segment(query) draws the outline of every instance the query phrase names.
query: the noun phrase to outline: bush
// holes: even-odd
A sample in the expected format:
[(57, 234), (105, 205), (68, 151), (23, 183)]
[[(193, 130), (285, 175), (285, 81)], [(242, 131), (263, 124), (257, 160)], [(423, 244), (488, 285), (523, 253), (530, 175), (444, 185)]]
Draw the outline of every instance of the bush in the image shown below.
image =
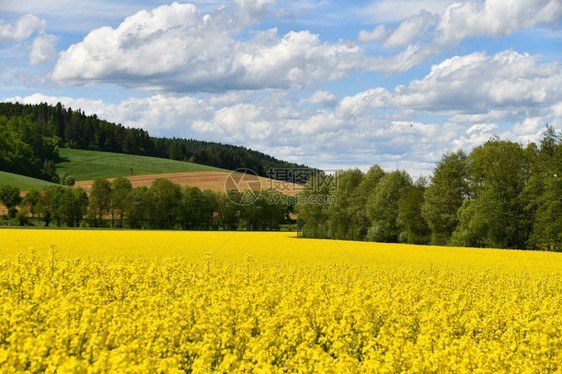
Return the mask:
[(13, 206), (8, 209), (8, 218), (12, 219), (15, 218), (18, 211), (16, 207)]
[(21, 209), (15, 216), (15, 218), (20, 226), (29, 226), (30, 224), (28, 216), (28, 212), (27, 209)]
[(60, 183), (63, 185), (70, 186), (74, 186), (75, 182), (75, 179), (71, 176), (65, 173), (60, 178)]

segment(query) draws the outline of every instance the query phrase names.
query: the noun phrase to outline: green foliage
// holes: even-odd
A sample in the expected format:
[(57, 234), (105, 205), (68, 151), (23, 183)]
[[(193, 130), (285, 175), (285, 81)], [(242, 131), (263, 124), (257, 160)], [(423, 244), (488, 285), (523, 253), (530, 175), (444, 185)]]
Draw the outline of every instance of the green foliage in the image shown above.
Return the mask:
[(124, 217), (126, 210), (128, 209), (129, 199), (133, 188), (131, 182), (126, 178), (122, 177), (118, 177), (111, 182), (111, 204), (112, 228), (116, 227), (115, 226), (115, 219), (117, 214), (119, 220), (118, 227), (123, 227)]
[(145, 229), (150, 227), (150, 212), (152, 212), (154, 203), (149, 189), (145, 186), (141, 186), (132, 189), (127, 206), (127, 220), (130, 228), (137, 229)]
[(478, 247), (486, 247), (488, 244), (487, 239), (489, 228), (489, 221), (479, 212), (478, 207), (479, 201), (471, 200), (466, 199), (458, 212), (459, 224), (451, 237), (449, 244), (455, 246)]
[(181, 187), (167, 179), (163, 178), (157, 178), (152, 184), (149, 191), (152, 193), (154, 210), (151, 214), (154, 221), (155, 228), (164, 229), (174, 229), (180, 207), (181, 193)]
[(29, 219), (28, 216), (29, 213), (26, 208), (22, 208), (15, 214), (15, 218), (17, 221), (19, 226), (25, 226), (30, 225)]
[[(463, 218), (474, 220), (475, 222), (462, 222), (458, 229), (465, 227), (475, 228), (469, 233), (469, 237), (476, 234), (484, 236), (477, 239), (477, 243), (481, 242), (490, 247), (503, 248), (525, 248), (529, 224), (526, 220), (522, 198), (522, 193), (528, 178), (527, 163), (525, 152), (519, 144), (511, 142), (493, 139), (480, 146), (475, 148), (470, 155), (472, 166), (473, 201), (469, 207), (475, 211), (470, 214), (464, 214)], [(461, 233), (460, 237), (465, 236)]]
[(420, 179), (413, 185), (407, 187), (398, 203), (398, 212), (397, 223), (401, 231), (399, 237), (400, 242), (412, 244), (429, 244), (431, 237), (431, 232), (427, 223), (422, 216), (422, 207), (424, 202), (425, 180)]
[(88, 196), (85, 190), (81, 188), (71, 189), (72, 188), (67, 188), (63, 196), (59, 209), (61, 216), (69, 227), (80, 227), (81, 222), (87, 211), (89, 200)]
[(41, 199), (37, 206), (37, 209), (42, 219), (47, 227), (54, 220), (58, 226), (60, 226), (63, 218), (62, 213), (60, 209), (64, 201), (65, 188), (59, 185), (51, 185), (41, 190)]
[(38, 204), (39, 204), (41, 200), (41, 196), (38, 190), (30, 190), (24, 197), (21, 203), (21, 206), (25, 208), (29, 213), (31, 213), (34, 219), (35, 215), (38, 211)]
[(237, 191), (228, 191), (219, 197), (217, 201), (217, 212), (219, 221), (219, 225), (223, 227), (226, 230), (236, 230), (239, 226), (240, 216), (240, 206), (234, 203), (241, 200), (241, 194)]
[(493, 139), (474, 149), (468, 156), (461, 150), (445, 154), (435, 167), (429, 186), (423, 179), (413, 184), (405, 172), (396, 171), (386, 174), (376, 165), (365, 176), (357, 170), (339, 171), (340, 178), (337, 191), (324, 191), (310, 181), (303, 196), (338, 196), (336, 205), (297, 204), (298, 223), (305, 237), (364, 240), (424, 244), (549, 250), (562, 252), (562, 135), (548, 125), (539, 147), (531, 143), (525, 149), (517, 143)]
[(261, 193), (258, 201), (262, 206), (263, 213), (260, 230), (278, 230), (281, 224), (288, 222), (291, 209), (291, 206), (279, 199), (273, 199), (272, 196), (280, 196), (278, 191), (271, 190), (266, 190)]
[(55, 183), (59, 183), (60, 179), (57, 173), (56, 167), (54, 161), (52, 160), (45, 160), (43, 163), (43, 170), (44, 174), (48, 180)]
[(470, 177), (469, 163), (466, 155), (461, 149), (456, 152), (443, 154), (442, 160), (438, 162), (431, 178), (431, 184), (424, 193), (424, 203), (422, 206), (422, 216), (427, 222), (431, 230), (431, 243), (435, 245), (446, 245), (458, 223), (458, 218), (457, 213), (463, 202), (470, 194), (469, 175)]
[[(9, 209), (10, 224), (29, 224), (28, 214), (38, 214), (47, 228), (54, 220), (58, 226), (81, 227), (85, 225), (84, 216), (89, 217), (90, 226), (103, 227), (107, 224), (110, 213), (112, 227), (124, 228), (126, 224), (133, 229), (194, 229), (198, 230), (223, 229), (233, 230), (243, 228), (250, 230), (276, 230), (284, 223), (289, 222), (289, 205), (283, 200), (277, 198), (277, 191), (263, 190), (257, 200), (248, 206), (240, 204), (244, 195), (237, 191), (231, 191), (229, 194), (207, 190), (203, 191), (196, 187), (181, 187), (167, 179), (161, 178), (155, 181), (150, 188), (144, 186), (133, 188), (129, 180), (125, 178), (117, 178), (111, 182), (103, 177), (95, 178), (89, 197), (85, 189), (51, 185), (39, 191), (35, 190), (28, 192), (20, 204), (22, 208), (19, 212), (15, 206)], [(4, 190), (13, 190), (12, 186)]]
[[(265, 230), (278, 229), (280, 223), (284, 221), (287, 205), (275, 198), (271, 199), (269, 198), (279, 193), (277, 191), (269, 190), (263, 190), (253, 203), (238, 206), (237, 211), (240, 222), (246, 230)], [(239, 200), (241, 196), (238, 193), (238, 196), (229, 195), (229, 197)], [(230, 209), (236, 208), (231, 205), (230, 204)]]
[[(141, 129), (129, 128), (100, 119), (96, 115), (87, 116), (80, 110), (74, 111), (70, 108), (64, 108), (59, 102), (55, 107), (44, 103), (36, 105), (24, 105), (17, 103), (0, 103), (0, 150), (5, 150), (0, 155), (0, 170), (19, 172), (30, 176), (57, 181), (49, 166), (44, 171), (44, 160), (56, 161), (59, 145), (68, 148), (157, 157), (163, 159), (202, 164), (229, 170), (240, 168), (248, 168), (254, 170), (260, 176), (266, 176), (270, 168), (284, 168), (288, 169), (301, 168), (306, 166), (278, 160), (268, 155), (244, 147), (189, 139), (150, 137), (148, 133)], [(130, 164), (123, 164), (121, 168), (126, 168), (127, 173), (117, 170), (107, 169), (108, 174), (96, 174), (85, 177), (79, 169), (71, 172), (78, 180), (91, 179), (97, 176), (114, 177), (128, 175), (131, 167), (137, 175), (143, 167), (136, 168)], [(3, 132), (2, 122), (10, 121), (9, 129)], [(26, 151), (26, 156), (18, 156)], [(144, 172), (145, 175), (157, 172)], [(3, 133), (8, 132), (9, 137)], [(26, 169), (21, 169), (22, 164)]]
[(14, 206), (8, 208), (8, 215), (7, 213), (8, 218), (12, 219), (15, 218), (18, 212), (17, 208)]
[(75, 181), (74, 177), (71, 176), (66, 173), (64, 173), (60, 178), (60, 182), (62, 185), (69, 186), (73, 186), (75, 185)]
[(0, 170), (4, 171), (15, 172), (29, 176), (35, 177), (39, 177), (40, 161), (34, 156), (32, 146), (23, 140), (20, 128), (25, 127), (24, 129), (31, 126), (30, 122), (22, 119), (9, 119), (0, 115)]
[(198, 187), (185, 186), (182, 190), (181, 197), (181, 203), (179, 215), (180, 221), (182, 228), (187, 230), (192, 229), (204, 229), (209, 222), (208, 215), (210, 211), (209, 206), (208, 208), (209, 203), (206, 198)]
[(300, 193), (306, 203), (297, 204), (295, 208), (301, 222), (301, 226), (303, 237), (316, 238), (330, 238), (328, 224), (330, 219), (327, 205), (322, 204), (312, 203), (310, 200), (311, 197), (317, 197), (319, 201), (329, 196), (334, 192), (329, 189), (333, 182), (334, 176), (324, 175), (323, 173), (315, 176), (307, 181), (304, 191)]
[(219, 216), (219, 207), (221, 198), (225, 196), (225, 194), (209, 190), (204, 190), (203, 195), (205, 199), (207, 212), (205, 212), (204, 217), (206, 217), (207, 221), (204, 226), (204, 229), (209, 230), (216, 230), (220, 227)]
[(337, 176), (337, 190), (332, 193), (338, 203), (326, 206), (326, 213), (328, 218), (327, 225), (328, 233), (329, 237), (337, 239), (360, 240), (360, 229), (358, 226), (361, 221), (361, 217), (358, 217), (355, 213), (358, 197), (358, 189), (364, 177), (363, 173), (358, 169), (344, 171), (338, 171)]
[(562, 137), (562, 133), (556, 133), (552, 126), (548, 126), (541, 142), (540, 151), (529, 151), (534, 157), (531, 166), (531, 175), (525, 189), (525, 195), (527, 204), (526, 210), (531, 215), (533, 223), (528, 243), (528, 248), (557, 251), (562, 251)]
[(372, 225), (367, 235), (367, 240), (371, 241), (390, 242), (398, 242), (399, 240), (401, 231), (398, 220), (399, 212), (399, 203), (406, 196), (408, 189), (412, 184), (411, 177), (404, 171), (395, 171), (385, 175), (376, 187), (367, 202), (367, 213)]
[(53, 181), (57, 181), (56, 173), (53, 173), (54, 169), (54, 161), (58, 156), (58, 144), (60, 140), (55, 136), (46, 128), (33, 121), (30, 116), (15, 116), (9, 118), (0, 114), (0, 170), (20, 174), (31, 177)]
[(21, 202), (20, 191), (17, 187), (9, 185), (0, 186), (0, 202), (9, 209), (16, 206)]
[(106, 178), (98, 177), (94, 179), (90, 192), (90, 201), (89, 203), (91, 215), (95, 226), (99, 227), (103, 227), (103, 218), (104, 214), (108, 213), (111, 206), (111, 183)]
[(353, 237), (357, 240), (364, 240), (371, 226), (371, 221), (368, 216), (367, 211), (367, 203), (368, 199), (385, 175), (385, 173), (379, 165), (373, 165), (363, 177), (359, 185), (355, 191), (354, 197), (349, 209), (350, 216), (349, 218), (353, 223)]

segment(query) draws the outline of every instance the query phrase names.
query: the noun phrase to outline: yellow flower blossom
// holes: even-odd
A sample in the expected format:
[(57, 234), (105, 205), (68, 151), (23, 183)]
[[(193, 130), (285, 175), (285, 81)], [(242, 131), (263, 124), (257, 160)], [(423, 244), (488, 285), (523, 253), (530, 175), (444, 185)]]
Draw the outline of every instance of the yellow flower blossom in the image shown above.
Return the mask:
[(281, 372), (373, 373), (378, 372), (562, 372), (562, 255), (554, 253), (422, 246), (300, 239), (287, 232), (263, 233), (34, 230), (0, 230), (0, 372), (94, 373), (117, 372), (129, 373), (232, 372), (276, 373)]

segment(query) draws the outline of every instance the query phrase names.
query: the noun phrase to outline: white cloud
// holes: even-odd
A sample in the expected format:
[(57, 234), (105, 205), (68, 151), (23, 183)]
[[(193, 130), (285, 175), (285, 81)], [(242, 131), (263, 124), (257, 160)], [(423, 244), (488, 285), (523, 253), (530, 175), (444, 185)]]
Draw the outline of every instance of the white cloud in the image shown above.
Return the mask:
[(558, 22), (562, 16), (562, 2), (558, 0), (514, 0), (510, 1), (500, 0), (486, 0), (483, 5), (473, 0), (469, 0), (462, 2), (456, 2), (448, 6), (443, 13), (436, 30), (436, 40), (441, 43), (447, 43), (456, 44), (469, 37), (482, 36), (505, 36), (521, 29), (526, 29), (542, 24), (552, 24)]
[[(124, 18), (153, 5), (154, 3), (161, 4), (165, 1), (139, 0), (116, 1), (112, 0), (80, 0), (79, 3), (75, 0), (1, 0), (0, 5), (0, 14), (21, 14), (30, 13), (38, 15), (48, 20), (51, 33), (67, 32), (69, 31), (78, 34), (85, 34), (94, 29), (102, 26), (119, 24)], [(190, 0), (189, 3), (198, 3), (200, 7), (211, 11), (219, 7), (225, 1), (217, 0)]]
[(455, 111), (459, 114), (470, 114), (481, 115), (489, 112), (518, 115), (527, 111), (538, 111), (562, 101), (562, 93), (559, 89), (562, 85), (562, 70), (559, 62), (539, 63), (540, 56), (533, 56), (526, 53), (522, 54), (507, 49), (490, 56), (477, 52), (464, 56), (457, 56), (447, 59), (431, 68), (431, 72), (422, 79), (412, 81), (408, 87), (400, 86), (394, 90), (392, 106), (435, 112), (450, 112)]
[(531, 141), (536, 139), (537, 135), (543, 131), (545, 123), (543, 118), (537, 117), (531, 118), (525, 118), (522, 122), (518, 122), (514, 125), (512, 130), (514, 134), (516, 134), (521, 138), (530, 138)]
[(46, 34), (42, 32), (34, 40), (30, 47), (29, 62), (30, 65), (37, 65), (45, 62), (54, 60), (56, 56), (56, 49), (55, 49), (58, 38), (53, 35)]
[(221, 107), (234, 105), (241, 102), (251, 100), (253, 92), (251, 91), (245, 91), (239, 90), (237, 91), (229, 91), (223, 94), (214, 94), (209, 96), (204, 100), (210, 105), (214, 107)]
[[(383, 13), (391, 9), (396, 9), (396, 17), (394, 21), (401, 20), (400, 24), (395, 30), (390, 30), (384, 24), (380, 24), (372, 31), (361, 30), (359, 34), (359, 40), (364, 43), (384, 40), (384, 47), (390, 48), (407, 45), (420, 38), (433, 36), (436, 45), (450, 44), (455, 45), (470, 37), (490, 36), (494, 37), (507, 36), (519, 30), (531, 28), (540, 25), (557, 25), (562, 18), (562, 2), (558, 0), (487, 0), (483, 1), (469, 0), (447, 4), (439, 1), (427, 2), (417, 2), (409, 0), (400, 0), (392, 2), (384, 1), (375, 3), (370, 7)], [(436, 26), (432, 36), (429, 31), (432, 26)], [(383, 17), (387, 22), (393, 18)]]
[(243, 22), (248, 23), (254, 22), (261, 19), (265, 14), (266, 10), (265, 9), (266, 5), (274, 4), (276, 0), (234, 0), (234, 2), (238, 7), (242, 11), (238, 13), (244, 17)]
[[(259, 92), (247, 91), (234, 91), (206, 96), (197, 103), (190, 98), (162, 94), (144, 98), (129, 98), (113, 105), (97, 100), (47, 97), (39, 94), (21, 99), (25, 102), (60, 102), (73, 108), (82, 108), (87, 114), (96, 113), (100, 117), (129, 126), (145, 128), (154, 136), (176, 136), (241, 144), (291, 161), (305, 162), (317, 167), (336, 168), (342, 165), (369, 165), (377, 163), (387, 169), (404, 168), (415, 176), (429, 173), (443, 152), (461, 148), (467, 151), (495, 136), (526, 143), (537, 140), (546, 122), (562, 128), (562, 70), (559, 62), (542, 62), (540, 57), (508, 50), (490, 55), (480, 52), (449, 58), (433, 66), (425, 76), (406, 85), (392, 88), (375, 88), (340, 98), (328, 91), (320, 90), (303, 99), (294, 97), (293, 91), (273, 90)], [(199, 105), (214, 117), (218, 124), (205, 113)]]
[[(64, 106), (82, 110), (88, 115), (96, 114), (100, 117), (116, 123), (121, 123), (130, 127), (137, 127), (145, 129), (155, 136), (166, 134), (168, 130), (173, 130), (177, 136), (189, 137), (192, 123), (196, 121), (208, 120), (207, 116), (191, 98), (156, 95), (148, 98), (132, 98), (126, 99), (116, 104), (106, 103), (102, 100), (97, 100), (82, 98), (74, 98), (63, 96), (48, 96), (38, 93), (25, 97), (14, 97), (5, 99), (5, 101), (29, 104), (35, 104), (45, 102), (51, 105), (61, 102)], [(212, 112), (212, 108), (205, 108)], [(215, 127), (216, 132), (220, 130)]]
[(50, 105), (55, 105), (59, 102), (67, 107), (71, 107), (75, 109), (82, 108), (86, 114), (103, 114), (108, 106), (101, 100), (95, 100), (79, 98), (75, 99), (70, 97), (60, 96), (50, 96), (39, 93), (37, 93), (24, 97), (17, 96), (4, 99), (5, 102), (18, 102), (24, 104), (33, 104), (46, 103)]
[(518, 110), (514, 109), (507, 109), (503, 108), (501, 109), (492, 109), (481, 113), (469, 114), (455, 114), (449, 119), (453, 122), (458, 123), (475, 123), (495, 121), (503, 120), (507, 118), (515, 118), (518, 114)]
[(381, 25), (376, 26), (374, 30), (370, 32), (365, 30), (361, 30), (358, 37), (359, 41), (363, 42), (364, 43), (369, 43), (375, 41), (380, 41), (384, 40), (387, 36), (388, 33), (384, 24), (379, 24)]
[(346, 120), (352, 116), (356, 116), (360, 109), (362, 113), (368, 112), (369, 109), (380, 108), (387, 105), (389, 98), (388, 92), (382, 88), (376, 88), (361, 92), (355, 95), (342, 98), (335, 111), (336, 117), (341, 119)]
[[(363, 69), (367, 63), (362, 50), (356, 46), (340, 43), (321, 42), (318, 36), (307, 31), (289, 32), (283, 36), (279, 36), (276, 29), (256, 32), (252, 39), (245, 41), (236, 41), (231, 26), (233, 20), (227, 11), (201, 16), (194, 5), (173, 3), (172, 5), (158, 7), (150, 12), (142, 11), (128, 18), (116, 28), (104, 27), (93, 30), (80, 42), (71, 46), (61, 53), (51, 76), (55, 82), (81, 84), (93, 81), (116, 83), (124, 86), (157, 91), (173, 91), (180, 92), (184, 90), (215, 92), (233, 89), (300, 88), (317, 85), (327, 80), (339, 79), (345, 76), (345, 72)], [(258, 2), (258, 6), (263, 6), (265, 2)], [(245, 9), (249, 6), (245, 1)]]
[(426, 0), (422, 1), (416, 0), (379, 0), (373, 1), (368, 6), (359, 8), (356, 12), (359, 13), (360, 18), (365, 21), (369, 21), (375, 23), (380, 23), (397, 22), (402, 21), (423, 11), (439, 14), (451, 3), (451, 0)]
[(380, 56), (373, 57), (365, 61), (365, 71), (376, 71), (390, 73), (402, 73), (420, 64), (429, 58), (438, 55), (441, 50), (434, 45), (428, 44), (411, 44), (395, 55), (386, 57)]
[(422, 10), (419, 14), (411, 17), (402, 22), (389, 36), (384, 43), (384, 46), (388, 48), (407, 45), (419, 38), (432, 26), (437, 22), (439, 16)]
[(30, 37), (33, 32), (38, 31), (43, 31), (46, 27), (46, 21), (37, 17), (36, 15), (28, 14), (21, 17), (13, 24), (8, 23), (4, 20), (0, 18), (0, 43), (5, 43), (20, 42)]
[(328, 106), (330, 107), (335, 105), (338, 101), (338, 97), (330, 92), (320, 90), (313, 93), (312, 95), (305, 99), (301, 100), (301, 103), (312, 104), (316, 104), (324, 106)]
[(498, 129), (498, 126), (495, 124), (483, 123), (479, 123), (481, 124), (476, 124), (467, 129), (466, 132), (468, 135), (480, 133), (485, 132), (489, 132)]

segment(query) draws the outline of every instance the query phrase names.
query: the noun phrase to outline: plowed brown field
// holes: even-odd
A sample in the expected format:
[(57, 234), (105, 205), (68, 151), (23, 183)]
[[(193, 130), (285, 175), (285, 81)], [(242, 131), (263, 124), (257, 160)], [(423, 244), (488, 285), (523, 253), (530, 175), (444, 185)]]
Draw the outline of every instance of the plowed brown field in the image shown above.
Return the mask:
[[(203, 190), (207, 189), (215, 191), (238, 190), (242, 191), (248, 189), (255, 190), (272, 188), (280, 192), (290, 195), (294, 195), (302, 190), (304, 186), (292, 183), (282, 182), (262, 177), (258, 177), (254, 175), (223, 172), (204, 171), (194, 172), (173, 173), (131, 176), (126, 177), (131, 181), (133, 187), (142, 186), (150, 186), (153, 181), (158, 178), (166, 178), (177, 184), (184, 185), (195, 186)], [(77, 181), (75, 187), (82, 187), (89, 190), (93, 182), (94, 181)]]

